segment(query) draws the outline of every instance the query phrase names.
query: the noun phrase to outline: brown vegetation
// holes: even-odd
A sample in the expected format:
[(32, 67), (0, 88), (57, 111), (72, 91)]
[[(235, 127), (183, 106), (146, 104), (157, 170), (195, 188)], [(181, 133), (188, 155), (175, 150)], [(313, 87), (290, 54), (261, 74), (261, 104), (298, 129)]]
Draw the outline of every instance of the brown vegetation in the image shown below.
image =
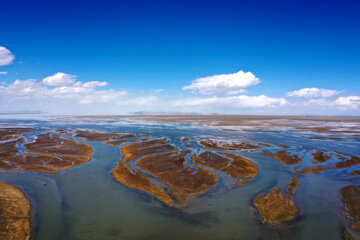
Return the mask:
[(141, 170), (151, 173), (171, 188), (172, 192), (176, 192), (184, 197), (184, 199), (178, 199), (182, 204), (186, 204), (186, 198), (190, 196), (195, 196), (204, 193), (217, 184), (218, 176), (211, 172), (202, 168), (196, 167), (185, 166), (185, 160), (182, 153), (175, 152), (173, 153), (167, 153), (163, 154), (146, 156), (140, 159), (136, 164)]
[(113, 140), (111, 141), (105, 142), (105, 144), (112, 146), (118, 146), (124, 143), (126, 143), (130, 141), (128, 140)]
[(282, 148), (290, 148), (288, 146), (281, 144), (273, 144), (275, 145)]
[(192, 143), (191, 142), (191, 141), (195, 141), (195, 138), (184, 137), (183, 139), (182, 137), (182, 140), (183, 144), (187, 147), (193, 147), (196, 146)]
[(228, 174), (234, 178), (253, 178), (257, 176), (259, 172), (257, 165), (248, 159), (238, 155), (226, 153), (225, 156), (215, 153), (209, 151), (205, 151), (197, 156), (193, 155), (191, 159), (194, 163), (219, 170), (220, 170)]
[(237, 182), (237, 186), (242, 186), (251, 182), (254, 181), (254, 178), (249, 178), (245, 179), (241, 179)]
[(292, 198), (292, 197), (285, 194), (283, 192), (281, 189), (276, 189), (268, 193), (263, 193), (259, 195), (254, 198), (253, 202), (255, 206), (258, 210), (261, 216), (267, 221), (271, 223), (281, 223), (290, 221), (294, 219), (298, 215), (299, 211), (296, 207)]
[(0, 128), (0, 141), (3, 141), (18, 138), (25, 135), (29, 133), (34, 129), (30, 128)]
[(4, 183), (0, 183), (0, 240), (29, 240), (31, 236), (31, 229), (30, 214), (31, 206), (29, 201), (21, 190), (9, 184)]
[(299, 177), (295, 177), (289, 182), (288, 187), (288, 194), (293, 195), (294, 195), (300, 183), (300, 179)]
[(257, 176), (259, 172), (258, 170), (258, 166), (248, 159), (238, 155), (232, 154), (227, 153), (226, 156), (230, 157), (232, 160), (229, 166), (223, 169), (224, 172), (230, 175), (235, 178), (244, 178), (255, 177)]
[(136, 134), (121, 133), (108, 133), (91, 131), (83, 130), (77, 130), (76, 133), (75, 137), (80, 137), (86, 139), (84, 140), (93, 141), (105, 141), (122, 139), (131, 138), (135, 138), (136, 136)]
[[(134, 142), (122, 147), (123, 158), (119, 162), (117, 166), (112, 170), (112, 174), (117, 181), (127, 186), (151, 193), (164, 203), (170, 206), (181, 206), (186, 204), (187, 200), (191, 196), (195, 196), (204, 193), (217, 184), (218, 180), (217, 175), (205, 169), (194, 166), (188, 166), (184, 157), (190, 152), (186, 151), (179, 152), (177, 148), (169, 144), (168, 140), (164, 139), (156, 139), (145, 141)], [(141, 171), (149, 173), (164, 183), (167, 187), (167, 192), (158, 186), (153, 184), (151, 180), (146, 176), (138, 171), (133, 170), (130, 165), (125, 163), (136, 160), (136, 165)], [(134, 174), (126, 174), (123, 172), (129, 172)], [(119, 170), (122, 174), (118, 174)], [(137, 182), (131, 184), (131, 182)]]
[(257, 145), (256, 145), (246, 142), (231, 143), (219, 141), (215, 141), (210, 139), (206, 140), (203, 140), (199, 141), (199, 144), (205, 147), (214, 149), (223, 150), (238, 150), (253, 149), (257, 149), (261, 147)]
[(73, 139), (50, 133), (46, 133), (37, 136), (35, 142), (31, 143), (25, 144), (26, 150), (28, 152), (43, 154), (72, 155), (78, 155), (87, 156), (92, 154), (93, 150), (90, 146), (84, 143), (75, 141)]
[(316, 151), (316, 152), (312, 154), (314, 159), (321, 163), (328, 161), (330, 158), (331, 160), (331, 156), (319, 150)]
[(342, 199), (342, 200), (345, 204), (346, 209), (347, 209), (349, 214), (353, 221), (353, 228), (354, 228), (360, 231), (360, 190), (358, 186), (348, 186), (341, 189), (340, 192)]
[(209, 151), (205, 151), (203, 152), (197, 156), (194, 154), (191, 158), (191, 159), (194, 163), (199, 164), (204, 166), (213, 168), (219, 170), (224, 168), (229, 164), (230, 160), (230, 159), (219, 154)]
[(314, 174), (318, 174), (323, 172), (327, 170), (331, 170), (333, 168), (330, 168), (322, 166), (310, 166), (312, 167), (308, 167), (303, 169), (299, 171), (297, 171), (293, 174), (299, 175), (303, 175), (303, 176), (308, 174), (310, 173)]
[(174, 201), (166, 192), (163, 188), (153, 183), (148, 177), (141, 173), (133, 169), (128, 165), (126, 165), (119, 161), (117, 167), (113, 168), (111, 172), (115, 180), (125, 185), (125, 186), (140, 190), (151, 194), (158, 198), (161, 201), (170, 206), (174, 206), (175, 205)]
[(18, 152), (18, 148), (15, 146), (19, 143), (21, 143), (25, 140), (23, 139), (17, 139), (17, 140), (5, 142), (4, 143), (0, 143), (0, 158), (2, 157), (6, 157), (11, 156), (17, 153)]
[(163, 138), (161, 139), (155, 139), (147, 141), (142, 141), (131, 143), (127, 145), (122, 147), (121, 150), (123, 154), (124, 161), (132, 161), (144, 155), (155, 153), (168, 152), (174, 151), (176, 148), (169, 144), (168, 145), (168, 140), (167, 140)]
[(279, 151), (275, 153), (274, 154), (268, 151), (264, 152), (263, 155), (266, 156), (271, 157), (275, 159), (279, 160), (288, 165), (290, 165), (297, 164), (302, 162), (302, 158), (299, 157), (299, 155), (291, 155), (288, 151), (282, 150), (284, 151)]
[(25, 144), (26, 149), (26, 153), (15, 155), (18, 151), (16, 144), (24, 141), (21, 139), (11, 142), (0, 144), (0, 149), (5, 148), (6, 152), (1, 152), (0, 157), (0, 169), (13, 170), (20, 170), (37, 171), (53, 173), (59, 173), (61, 170), (70, 168), (87, 162), (91, 160), (90, 156), (93, 151), (92, 147), (84, 143), (75, 141), (71, 138), (67, 138), (56, 134), (47, 133), (45, 134), (38, 135), (35, 141), (31, 143)]
[(345, 230), (343, 234), (343, 236), (344, 240), (355, 240), (355, 239), (351, 234), (349, 231)]
[[(342, 155), (337, 155), (337, 157), (342, 161), (336, 162), (335, 166), (329, 167), (331, 166), (311, 166), (295, 172), (295, 174), (300, 175), (306, 175), (309, 173), (318, 174), (328, 170), (332, 170), (346, 168), (350, 168), (360, 164), (360, 158), (356, 156), (353, 155), (340, 152), (335, 152)], [(330, 159), (331, 159), (331, 155), (329, 155), (325, 154), (320, 151), (316, 151), (318, 152), (313, 153), (313, 157), (319, 162), (325, 162)], [(352, 175), (357, 175), (357, 170), (356, 170), (352, 172)]]
[(358, 165), (360, 162), (360, 158), (356, 156), (353, 155), (340, 152), (336, 152), (343, 155), (344, 155), (351, 158), (350, 159), (341, 161), (336, 163), (335, 169), (336, 168), (349, 168)]
[(56, 133), (66, 135), (70, 135), (74, 134), (74, 130), (68, 129), (63, 129), (59, 130), (56, 130)]

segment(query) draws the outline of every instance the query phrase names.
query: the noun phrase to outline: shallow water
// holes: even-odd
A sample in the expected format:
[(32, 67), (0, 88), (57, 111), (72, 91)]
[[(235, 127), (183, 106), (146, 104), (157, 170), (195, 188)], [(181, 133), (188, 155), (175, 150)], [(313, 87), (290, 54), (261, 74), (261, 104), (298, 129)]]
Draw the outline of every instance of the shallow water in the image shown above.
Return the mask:
[[(277, 188), (285, 188), (293, 176), (289, 167), (274, 159), (261, 155), (261, 150), (231, 151), (251, 159), (259, 166), (260, 174), (254, 181), (241, 187), (234, 188), (223, 178), (216, 187), (200, 197), (192, 199), (186, 207), (179, 209), (169, 208), (150, 195), (121, 185), (112, 178), (110, 171), (121, 157), (120, 148), (106, 145), (101, 142), (84, 141), (78, 138), (95, 149), (90, 162), (67, 170), (60, 174), (53, 174), (32, 172), (14, 173), (0, 172), (0, 180), (14, 185), (23, 190), (32, 202), (33, 212), (34, 240), (59, 240), (72, 239), (76, 240), (115, 239), (215, 239), (323, 239), (341, 239), (344, 228), (356, 234), (351, 228), (351, 224), (344, 214), (343, 205), (338, 191), (345, 185), (360, 184), (360, 179), (353, 178), (349, 181), (345, 181), (332, 171), (317, 175), (302, 177), (301, 184), (295, 195), (295, 202), (302, 214), (291, 223), (286, 225), (274, 227), (262, 224), (261, 220), (252, 204), (252, 199), (261, 192)], [(81, 128), (144, 134), (150, 133), (152, 137), (168, 137), (172, 143), (182, 148), (181, 137), (205, 138), (209, 137), (289, 145), (291, 150), (299, 150), (306, 152), (316, 149), (327, 150), (336, 150), (360, 156), (359, 141), (345, 142), (312, 140), (301, 138), (302, 134), (288, 131), (281, 131), (277, 133), (229, 131), (214, 128), (196, 127), (186, 124), (145, 124), (133, 122), (110, 120), (51, 119), (40, 117), (31, 119), (27, 117), (1, 116), (0, 127), (23, 126), (41, 128), (28, 137), (40, 132), (64, 128), (77, 129)], [(195, 145), (197, 150), (204, 149), (199, 145)], [(310, 161), (307, 154), (304, 161)], [(272, 151), (278, 147), (271, 146)]]

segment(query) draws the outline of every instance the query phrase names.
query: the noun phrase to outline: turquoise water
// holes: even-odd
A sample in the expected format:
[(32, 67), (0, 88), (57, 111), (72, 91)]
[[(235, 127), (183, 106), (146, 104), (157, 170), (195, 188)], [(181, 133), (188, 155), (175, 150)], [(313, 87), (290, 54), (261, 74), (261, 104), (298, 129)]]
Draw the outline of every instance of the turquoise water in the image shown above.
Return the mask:
[[(261, 155), (261, 150), (233, 151), (252, 160), (259, 166), (260, 174), (254, 181), (241, 187), (233, 188), (226, 178), (222, 178), (219, 185), (207, 193), (190, 201), (187, 207), (176, 209), (166, 206), (150, 195), (124, 186), (115, 181), (110, 174), (111, 169), (121, 157), (120, 148), (106, 145), (100, 142), (84, 141), (95, 149), (90, 162), (65, 171), (60, 174), (52, 174), (31, 172), (21, 173), (8, 173), (0, 172), (0, 180), (14, 185), (23, 190), (32, 202), (33, 212), (34, 240), (59, 240), (72, 239), (76, 240), (119, 239), (131, 240), (142, 239), (204, 239), (233, 240), (242, 239), (340, 239), (345, 228), (355, 234), (350, 228), (351, 224), (344, 214), (343, 205), (340, 199), (339, 190), (345, 185), (360, 184), (360, 179), (352, 178), (345, 181), (339, 171), (303, 177), (294, 198), (301, 213), (292, 223), (274, 227), (263, 224), (252, 204), (252, 199), (261, 192), (277, 188), (286, 189), (288, 183), (293, 177), (289, 167), (274, 159)], [(152, 137), (164, 136), (169, 138), (172, 144), (182, 147), (181, 137), (212, 138), (221, 138), (290, 145), (291, 150), (300, 150), (306, 153), (314, 149), (330, 149), (360, 155), (359, 142), (341, 142), (312, 140), (301, 138), (298, 133), (283, 131), (279, 133), (253, 133), (237, 131), (225, 131), (213, 128), (195, 127), (185, 124), (174, 125), (130, 123), (121, 121), (109, 120), (43, 119), (7, 119), (3, 117), (0, 121), (0, 127), (21, 126), (29, 126), (39, 128), (32, 134), (66, 128), (75, 129), (81, 128), (144, 134), (149, 133)], [(272, 145), (271, 150), (281, 149)], [(196, 149), (200, 151), (202, 147), (197, 144)]]

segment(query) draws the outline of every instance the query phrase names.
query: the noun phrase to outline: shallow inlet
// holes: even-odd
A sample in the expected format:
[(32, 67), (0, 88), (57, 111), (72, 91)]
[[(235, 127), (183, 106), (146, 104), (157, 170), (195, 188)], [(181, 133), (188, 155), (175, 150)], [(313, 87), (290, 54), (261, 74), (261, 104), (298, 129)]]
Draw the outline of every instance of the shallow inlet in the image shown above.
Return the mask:
[[(300, 186), (293, 198), (300, 210), (300, 216), (288, 224), (276, 227), (262, 224), (261, 220), (252, 204), (252, 199), (261, 192), (277, 188), (285, 188), (292, 177), (288, 166), (279, 161), (262, 155), (260, 150), (231, 151), (250, 159), (259, 166), (260, 174), (254, 181), (238, 188), (232, 188), (226, 179), (222, 179), (217, 187), (197, 198), (192, 199), (186, 207), (178, 209), (168, 207), (150, 195), (121, 185), (112, 178), (110, 171), (121, 157), (120, 149), (100, 142), (85, 141), (77, 138), (95, 148), (90, 162), (67, 170), (60, 174), (39, 173), (35, 172), (11, 173), (0, 172), (0, 180), (21, 188), (33, 203), (33, 227), (36, 240), (95, 239), (208, 239), (341, 239), (344, 228), (349, 228), (349, 222), (343, 214), (343, 205), (340, 199), (339, 190), (349, 183), (331, 173), (302, 177)], [(172, 143), (183, 149), (181, 137), (239, 139), (246, 139), (257, 142), (283, 144), (289, 146), (290, 151), (300, 150), (309, 151), (315, 148), (336, 150), (359, 155), (359, 142), (347, 142), (312, 140), (302, 138), (296, 133), (281, 131), (276, 133), (268, 132), (251, 132), (225, 131), (213, 128), (195, 127), (180, 124), (176, 125), (157, 124), (153, 125), (133, 124), (104, 121), (63, 120), (49, 121), (45, 119), (31, 120), (1, 120), (0, 125), (17, 125), (34, 127), (54, 129), (69, 128), (73, 129), (84, 128), (132, 133), (149, 133), (153, 137), (168, 137)], [(350, 182), (354, 185), (360, 184), (360, 181), (355, 178)], [(205, 148), (195, 144), (198, 151)], [(311, 161), (305, 157), (303, 161)], [(271, 149), (277, 149), (273, 145)]]

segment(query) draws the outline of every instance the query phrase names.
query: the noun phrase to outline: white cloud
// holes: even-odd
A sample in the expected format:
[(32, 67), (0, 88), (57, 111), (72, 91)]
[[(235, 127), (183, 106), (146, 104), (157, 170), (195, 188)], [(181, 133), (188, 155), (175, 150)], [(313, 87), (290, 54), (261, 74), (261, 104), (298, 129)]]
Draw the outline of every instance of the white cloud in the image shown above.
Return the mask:
[(0, 75), (5, 75), (9, 72), (2, 71), (1, 73), (0, 71)]
[(106, 90), (98, 90), (95, 88), (105, 86), (108, 84), (105, 82), (93, 81), (84, 83), (80, 82), (76, 82), (69, 86), (63, 86), (51, 88), (43, 84), (43, 82), (38, 82), (33, 79), (28, 80), (17, 80), (7, 86), (0, 86), (0, 98), (6, 100), (11, 101), (18, 100), (41, 99), (51, 98), (60, 99), (65, 99), (74, 100), (81, 104), (98, 103), (113, 102), (120, 101), (123, 96), (128, 93), (125, 91), (117, 91), (112, 89)]
[(82, 82), (78, 81), (64, 86), (53, 87), (45, 85), (43, 81), (39, 82), (33, 79), (27, 80), (17, 80), (8, 85), (0, 86), (0, 100), (4, 100), (10, 102), (20, 100), (26, 100), (26, 101), (42, 99), (41, 101), (46, 101), (50, 99), (62, 99), (70, 103), (87, 104), (100, 104), (107, 103), (114, 106), (116, 105), (121, 106), (150, 106), (155, 103), (159, 103), (159, 99), (155, 96), (128, 97), (126, 91), (120, 91), (112, 89), (100, 90), (97, 88), (106, 86), (109, 83), (97, 81)]
[(110, 90), (94, 91), (89, 92), (91, 93), (86, 94), (83, 96), (78, 98), (79, 103), (83, 104), (100, 103), (112, 103), (117, 104), (120, 100), (120, 103), (123, 99), (121, 98), (127, 94), (127, 92), (123, 91), (118, 91), (111, 89)]
[(239, 71), (239, 72), (231, 74), (223, 74), (210, 76), (196, 79), (197, 80), (192, 81), (191, 85), (183, 87), (183, 90), (188, 90), (197, 91), (201, 94), (208, 94), (213, 95), (218, 93), (235, 94), (241, 93), (245, 92), (245, 88), (247, 88), (251, 86), (256, 85), (260, 83), (260, 81), (255, 75), (250, 72), (244, 73), (243, 71)]
[(335, 102), (335, 104), (339, 106), (348, 108), (353, 109), (357, 109), (360, 105), (360, 96), (349, 96), (345, 97), (339, 97)]
[(2, 46), (0, 46), (0, 66), (8, 65), (12, 63), (15, 58), (15, 55), (11, 53), (8, 49)]
[(67, 86), (73, 84), (75, 81), (76, 76), (60, 72), (59, 72), (55, 74), (47, 77), (42, 80), (42, 83), (49, 86), (57, 86), (55, 87)]
[(125, 96), (128, 93), (125, 91), (117, 91), (112, 89), (108, 90), (96, 90), (96, 87), (102, 87), (108, 84), (105, 82), (91, 81), (93, 82), (84, 82), (86, 83), (77, 82), (70, 86), (57, 87), (49, 90), (54, 98), (67, 99), (73, 99), (82, 104), (101, 103), (116, 102), (116, 100), (121, 100), (121, 97)]
[(275, 107), (282, 106), (287, 104), (286, 99), (282, 98), (272, 98), (264, 95), (256, 96), (238, 95), (240, 96), (222, 97), (217, 97), (217, 96), (206, 98), (193, 98), (177, 101), (173, 104), (176, 106), (219, 106), (228, 107), (249, 108), (254, 108)]
[(352, 111), (358, 109), (360, 106), (360, 96), (341, 96), (336, 99), (322, 98), (313, 99), (309, 99), (305, 101), (298, 102), (294, 102), (289, 104), (290, 105), (295, 109), (310, 111), (313, 110), (312, 112), (317, 113), (318, 115), (319, 112), (313, 112), (315, 111), (327, 111), (327, 113), (331, 111), (333, 112), (340, 111)]
[(302, 89), (301, 89), (290, 92), (287, 93), (286, 96), (291, 97), (304, 98), (308, 99), (323, 98), (332, 97), (342, 92), (339, 91), (326, 89), (312, 88), (304, 88)]
[(49, 89), (46, 87), (37, 82), (33, 79), (28, 79), (30, 80), (17, 80), (15, 81), (11, 84), (7, 86), (0, 86), (0, 98), (11, 101), (16, 100), (21, 100), (36, 99), (43, 98), (49, 96)]
[(82, 85), (87, 88), (91, 88), (100, 87), (107, 86), (108, 84), (107, 82), (93, 81), (89, 81), (91, 82), (87, 82)]

